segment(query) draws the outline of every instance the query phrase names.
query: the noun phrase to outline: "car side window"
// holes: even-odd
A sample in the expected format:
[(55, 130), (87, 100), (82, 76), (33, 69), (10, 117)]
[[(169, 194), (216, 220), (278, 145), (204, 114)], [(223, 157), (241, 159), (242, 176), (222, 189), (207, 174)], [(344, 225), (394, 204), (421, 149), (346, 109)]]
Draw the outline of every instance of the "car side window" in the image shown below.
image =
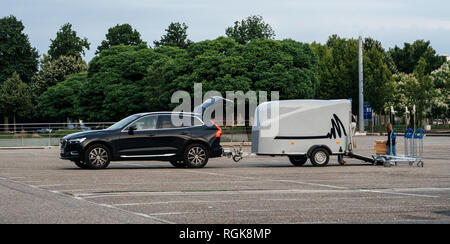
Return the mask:
[(150, 130), (155, 129), (157, 128), (157, 124), (158, 116), (152, 115), (154, 116), (147, 116), (137, 120), (131, 126), (135, 125), (136, 127), (136, 131), (145, 130)]
[(158, 129), (162, 129), (179, 128), (183, 126), (175, 126), (172, 122), (171, 116), (169, 115), (161, 115), (163, 116), (159, 116), (158, 125)]
[(179, 115), (181, 116), (176, 115), (173, 119), (180, 119), (177, 121), (172, 121), (172, 115), (161, 115), (160, 114), (157, 128), (160, 129), (180, 128), (196, 126), (202, 125), (203, 123), (198, 117), (187, 115)]

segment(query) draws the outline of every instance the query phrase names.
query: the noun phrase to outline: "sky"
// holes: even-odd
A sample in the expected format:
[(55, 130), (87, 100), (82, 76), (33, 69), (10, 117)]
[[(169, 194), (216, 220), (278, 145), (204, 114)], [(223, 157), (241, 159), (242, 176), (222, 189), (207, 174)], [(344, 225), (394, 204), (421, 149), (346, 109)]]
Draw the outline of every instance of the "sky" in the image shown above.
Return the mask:
[(405, 42), (411, 43), (418, 39), (429, 40), (438, 54), (450, 54), (450, 0), (382, 0), (378, 1), (356, 0), (316, 0), (312, 1), (296, 0), (144, 0), (0, 0), (0, 17), (13, 15), (20, 19), (26, 27), (24, 31), (29, 37), (31, 44), (39, 50), (40, 54), (47, 53), (50, 41), (56, 37), (56, 33), (63, 24), (70, 22), (80, 37), (87, 37), (91, 45), (85, 56), (85, 60), (91, 60), (109, 28), (119, 24), (127, 23), (140, 32), (143, 40), (152, 45), (154, 40), (159, 40), (171, 22), (185, 22), (189, 27), (188, 31), (189, 39), (199, 41), (225, 36), (225, 29), (236, 21), (251, 15), (261, 15), (267, 23), (271, 25), (276, 35), (275, 39), (291, 38), (297, 41), (309, 43), (314, 42), (325, 43), (330, 35), (335, 34), (345, 38), (371, 37), (380, 41), (386, 49), (396, 46), (402, 47)]

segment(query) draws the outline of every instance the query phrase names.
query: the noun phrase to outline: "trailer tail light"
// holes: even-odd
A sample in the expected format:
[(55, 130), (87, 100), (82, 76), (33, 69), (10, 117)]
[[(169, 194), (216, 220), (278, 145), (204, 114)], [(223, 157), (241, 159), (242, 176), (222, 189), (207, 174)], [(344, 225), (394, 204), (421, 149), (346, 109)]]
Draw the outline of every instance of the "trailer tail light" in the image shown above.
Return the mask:
[(216, 131), (215, 137), (217, 138), (221, 137), (222, 133), (222, 129), (215, 123), (211, 120), (210, 120), (213, 125), (217, 128), (217, 133)]

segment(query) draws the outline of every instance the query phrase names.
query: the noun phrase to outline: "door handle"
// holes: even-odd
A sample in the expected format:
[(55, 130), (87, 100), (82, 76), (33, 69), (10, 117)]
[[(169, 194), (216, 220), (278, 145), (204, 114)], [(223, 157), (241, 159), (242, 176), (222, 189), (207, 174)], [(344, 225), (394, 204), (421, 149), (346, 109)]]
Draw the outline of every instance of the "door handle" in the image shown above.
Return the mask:
[(188, 133), (186, 132), (181, 132), (180, 135), (188, 135)]
[(155, 136), (155, 134), (153, 133), (151, 133), (147, 135), (150, 137)]

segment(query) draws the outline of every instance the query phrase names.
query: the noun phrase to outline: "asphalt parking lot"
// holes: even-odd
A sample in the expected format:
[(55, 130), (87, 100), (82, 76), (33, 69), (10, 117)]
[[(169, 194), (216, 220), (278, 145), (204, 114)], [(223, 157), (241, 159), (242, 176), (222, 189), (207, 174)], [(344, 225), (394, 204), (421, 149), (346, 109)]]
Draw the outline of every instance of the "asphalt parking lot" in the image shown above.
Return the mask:
[[(329, 166), (322, 168), (312, 167), (309, 161), (304, 167), (293, 167), (285, 157), (249, 157), (236, 164), (227, 158), (212, 159), (204, 169), (177, 169), (165, 162), (114, 162), (105, 170), (80, 170), (69, 161), (59, 160), (57, 149), (0, 150), (0, 223), (178, 223), (183, 224), (206, 223), (236, 224), (269, 223), (450, 223), (450, 137), (425, 137), (425, 168), (411, 167), (406, 163), (390, 168), (368, 165), (349, 158), (345, 166), (338, 165), (336, 157), (332, 157)], [(381, 137), (357, 137), (357, 152), (368, 156), (373, 152), (374, 140)], [(402, 153), (402, 145), (397, 150)]]

